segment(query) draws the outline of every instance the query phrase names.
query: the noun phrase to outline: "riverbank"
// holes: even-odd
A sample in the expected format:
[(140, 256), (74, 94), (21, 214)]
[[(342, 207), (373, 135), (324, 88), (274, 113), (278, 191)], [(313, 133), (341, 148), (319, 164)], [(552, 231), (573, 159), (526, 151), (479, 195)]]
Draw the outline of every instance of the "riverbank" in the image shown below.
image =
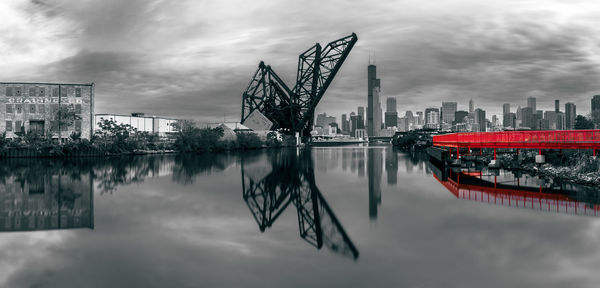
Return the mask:
[(600, 159), (585, 153), (570, 151), (564, 154), (568, 155), (556, 154), (545, 155), (549, 163), (541, 164), (535, 164), (535, 158), (536, 152), (528, 151), (521, 155), (509, 154), (505, 154), (498, 157), (502, 162), (502, 167), (507, 170), (514, 171), (518, 171), (549, 180), (556, 181), (561, 181), (592, 186), (600, 186)]

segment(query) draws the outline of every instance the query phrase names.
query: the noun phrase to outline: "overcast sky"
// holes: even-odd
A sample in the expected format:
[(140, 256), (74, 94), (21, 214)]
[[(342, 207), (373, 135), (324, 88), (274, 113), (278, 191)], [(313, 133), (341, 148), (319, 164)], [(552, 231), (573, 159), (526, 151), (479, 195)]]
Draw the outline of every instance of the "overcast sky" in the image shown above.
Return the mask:
[(353, 111), (367, 103), (366, 73), (370, 53), (374, 53), (382, 88), (382, 97), (397, 96), (400, 115), (406, 110), (421, 111), (428, 107), (441, 107), (441, 101), (459, 101), (458, 109), (467, 110), (469, 98), (490, 114), (500, 114), (502, 103), (509, 102), (513, 111), (517, 105), (525, 106), (527, 96), (538, 96), (538, 109), (553, 109), (554, 99), (561, 99), (561, 111), (568, 100), (575, 103), (579, 114), (589, 113), (591, 96), (600, 92), (599, 76), (600, 6), (597, 1), (510, 1), (310, 1), (253, 1), (67, 0), (1, 0), (0, 5), (0, 81), (96, 82), (96, 112), (126, 114), (137, 111), (149, 114), (196, 119), (202, 121), (239, 120), (241, 97), (260, 60), (265, 60), (291, 87), (294, 82), (298, 55), (316, 42), (324, 44), (353, 32), (360, 38), (349, 57), (317, 108), (317, 112), (327, 112), (336, 116)]

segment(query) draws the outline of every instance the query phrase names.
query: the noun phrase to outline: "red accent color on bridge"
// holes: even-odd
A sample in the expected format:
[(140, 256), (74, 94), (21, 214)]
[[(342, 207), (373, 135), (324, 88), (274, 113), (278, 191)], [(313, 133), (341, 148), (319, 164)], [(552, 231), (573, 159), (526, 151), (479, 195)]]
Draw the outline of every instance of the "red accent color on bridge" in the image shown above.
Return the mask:
[(513, 131), (491, 132), (456, 133), (433, 136), (433, 145), (440, 147), (469, 148), (515, 148), (538, 149), (600, 149), (600, 130), (555, 130), (551, 131)]

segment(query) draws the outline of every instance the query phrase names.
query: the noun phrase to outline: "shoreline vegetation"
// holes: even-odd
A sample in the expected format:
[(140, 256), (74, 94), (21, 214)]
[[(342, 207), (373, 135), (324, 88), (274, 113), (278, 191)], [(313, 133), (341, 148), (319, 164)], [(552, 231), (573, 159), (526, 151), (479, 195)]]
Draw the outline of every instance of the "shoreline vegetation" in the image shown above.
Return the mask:
[(228, 131), (222, 127), (210, 128), (199, 128), (194, 122), (187, 120), (179, 121), (175, 126), (176, 132), (164, 137), (148, 132), (138, 131), (129, 125), (125, 124), (118, 124), (112, 120), (104, 120), (98, 123), (100, 127), (90, 139), (82, 139), (78, 133), (74, 133), (61, 143), (57, 140), (37, 133), (25, 133), (14, 139), (7, 139), (5, 133), (0, 136), (0, 158), (89, 157), (178, 153), (197, 153), (257, 149), (263, 148), (295, 146), (295, 140), (292, 136), (282, 135), (274, 131), (269, 132), (262, 138), (252, 132), (240, 132)]

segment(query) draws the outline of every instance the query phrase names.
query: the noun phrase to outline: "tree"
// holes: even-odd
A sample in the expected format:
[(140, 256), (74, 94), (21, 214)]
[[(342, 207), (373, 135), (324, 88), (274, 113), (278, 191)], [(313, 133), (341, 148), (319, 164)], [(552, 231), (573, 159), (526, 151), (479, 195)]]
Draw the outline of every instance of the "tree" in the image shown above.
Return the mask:
[(54, 120), (57, 121), (58, 127), (59, 142), (61, 138), (62, 140), (61, 134), (63, 127), (67, 128), (72, 126), (76, 120), (82, 120), (81, 116), (77, 113), (73, 105), (60, 105), (58, 110), (54, 112)]
[(586, 117), (581, 115), (577, 115), (575, 120), (575, 124), (574, 129), (578, 130), (589, 129), (594, 129), (594, 124), (591, 120)]

